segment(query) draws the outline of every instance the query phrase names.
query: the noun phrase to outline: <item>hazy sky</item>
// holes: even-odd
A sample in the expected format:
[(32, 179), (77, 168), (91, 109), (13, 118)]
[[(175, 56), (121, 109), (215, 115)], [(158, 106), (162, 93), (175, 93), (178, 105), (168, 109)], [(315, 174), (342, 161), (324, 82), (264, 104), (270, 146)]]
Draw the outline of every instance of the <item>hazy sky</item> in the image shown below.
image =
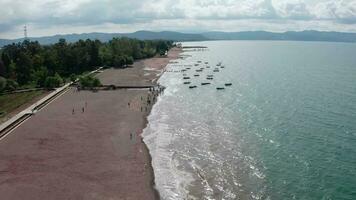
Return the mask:
[(29, 36), (39, 36), (72, 33), (95, 32), (130, 32), (138, 30), (151, 30), (155, 31), (168, 30), (190, 32), (211, 31), (209, 30), (222, 31), (265, 30), (278, 32), (292, 30), (298, 31), (308, 29), (334, 31), (356, 32), (356, 0), (0, 0), (0, 38), (14, 38), (23, 37), (23, 26), (27, 24)]

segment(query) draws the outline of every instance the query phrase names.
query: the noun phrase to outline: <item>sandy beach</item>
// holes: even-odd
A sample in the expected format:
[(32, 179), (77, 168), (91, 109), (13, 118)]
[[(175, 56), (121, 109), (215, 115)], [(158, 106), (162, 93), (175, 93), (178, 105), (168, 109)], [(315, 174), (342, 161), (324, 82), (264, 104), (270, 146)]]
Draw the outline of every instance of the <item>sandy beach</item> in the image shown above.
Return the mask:
[[(154, 187), (153, 174), (150, 157), (147, 149), (141, 138), (142, 131), (147, 122), (146, 118), (153, 104), (147, 105), (147, 98), (153, 98), (148, 90), (121, 90), (92, 92), (87, 90), (78, 92), (73, 88), (37, 113), (7, 136), (0, 141), (0, 193), (1, 199), (21, 200), (26, 199), (83, 199), (88, 200), (115, 199), (160, 199)], [(103, 84), (126, 85), (147, 85), (155, 82), (169, 61), (178, 57), (180, 49), (171, 49), (167, 57), (163, 58), (158, 57), (139, 61), (129, 68), (123, 69), (108, 69), (98, 75)]]

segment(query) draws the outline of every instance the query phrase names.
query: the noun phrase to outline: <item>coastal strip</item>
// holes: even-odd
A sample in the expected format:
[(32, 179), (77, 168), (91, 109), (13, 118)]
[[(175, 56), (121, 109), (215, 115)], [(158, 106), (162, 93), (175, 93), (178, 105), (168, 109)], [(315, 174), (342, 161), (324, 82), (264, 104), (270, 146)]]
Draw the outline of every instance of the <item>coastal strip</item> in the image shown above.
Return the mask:
[[(5, 199), (125, 199), (158, 199), (159, 197), (154, 187), (153, 174), (150, 157), (146, 145), (142, 142), (141, 134), (147, 123), (147, 117), (153, 104), (151, 91), (145, 90), (126, 89), (111, 91), (78, 91), (71, 87), (68, 91), (25, 121), (0, 142), (0, 195)], [(181, 49), (173, 48), (169, 52), (167, 57), (158, 57), (137, 61), (132, 67), (123, 69), (108, 69), (97, 75), (104, 85), (134, 85), (139, 86), (151, 84), (155, 84), (164, 67), (168, 64), (170, 60), (178, 58)], [(150, 103), (146, 102), (150, 98)]]

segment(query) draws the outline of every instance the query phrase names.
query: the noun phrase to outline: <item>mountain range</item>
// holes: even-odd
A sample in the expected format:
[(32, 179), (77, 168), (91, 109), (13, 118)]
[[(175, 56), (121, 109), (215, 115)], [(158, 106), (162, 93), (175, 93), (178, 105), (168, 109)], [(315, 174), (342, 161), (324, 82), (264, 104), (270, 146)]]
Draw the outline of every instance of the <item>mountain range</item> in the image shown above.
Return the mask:
[[(229, 32), (220, 32), (188, 33), (184, 33), (168, 31), (157, 32), (147, 31), (139, 31), (132, 33), (94, 33), (72, 34), (28, 38), (31, 40), (36, 40), (45, 45), (55, 43), (61, 38), (65, 39), (69, 42), (74, 42), (80, 39), (98, 39), (105, 43), (115, 37), (124, 37), (135, 38), (143, 40), (154, 40), (158, 39), (178, 41), (196, 41), (219, 40), (273, 40), (296, 41), (317, 41), (340, 42), (356, 42), (356, 33), (331, 32), (311, 31), (305, 31), (297, 32), (291, 31), (282, 33), (278, 33), (262, 31)], [(17, 39), (0, 39), (0, 48), (8, 44), (20, 42), (24, 40), (24, 38)]]

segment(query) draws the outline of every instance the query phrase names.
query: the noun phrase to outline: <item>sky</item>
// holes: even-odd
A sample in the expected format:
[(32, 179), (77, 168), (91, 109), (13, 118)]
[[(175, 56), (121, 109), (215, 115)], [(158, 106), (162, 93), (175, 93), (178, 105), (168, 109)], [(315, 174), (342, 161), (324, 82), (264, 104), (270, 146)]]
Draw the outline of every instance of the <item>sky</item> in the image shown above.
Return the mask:
[(277, 32), (309, 30), (349, 32), (356, 32), (356, 0), (0, 0), (0, 37), (9, 39), (20, 38), (24, 36), (23, 26), (27, 26), (29, 36), (34, 37), (61, 34), (98, 32), (120, 33), (132, 32), (140, 30), (162, 31), (164, 30), (185, 32), (226, 31), (250, 31), (261, 30)]

